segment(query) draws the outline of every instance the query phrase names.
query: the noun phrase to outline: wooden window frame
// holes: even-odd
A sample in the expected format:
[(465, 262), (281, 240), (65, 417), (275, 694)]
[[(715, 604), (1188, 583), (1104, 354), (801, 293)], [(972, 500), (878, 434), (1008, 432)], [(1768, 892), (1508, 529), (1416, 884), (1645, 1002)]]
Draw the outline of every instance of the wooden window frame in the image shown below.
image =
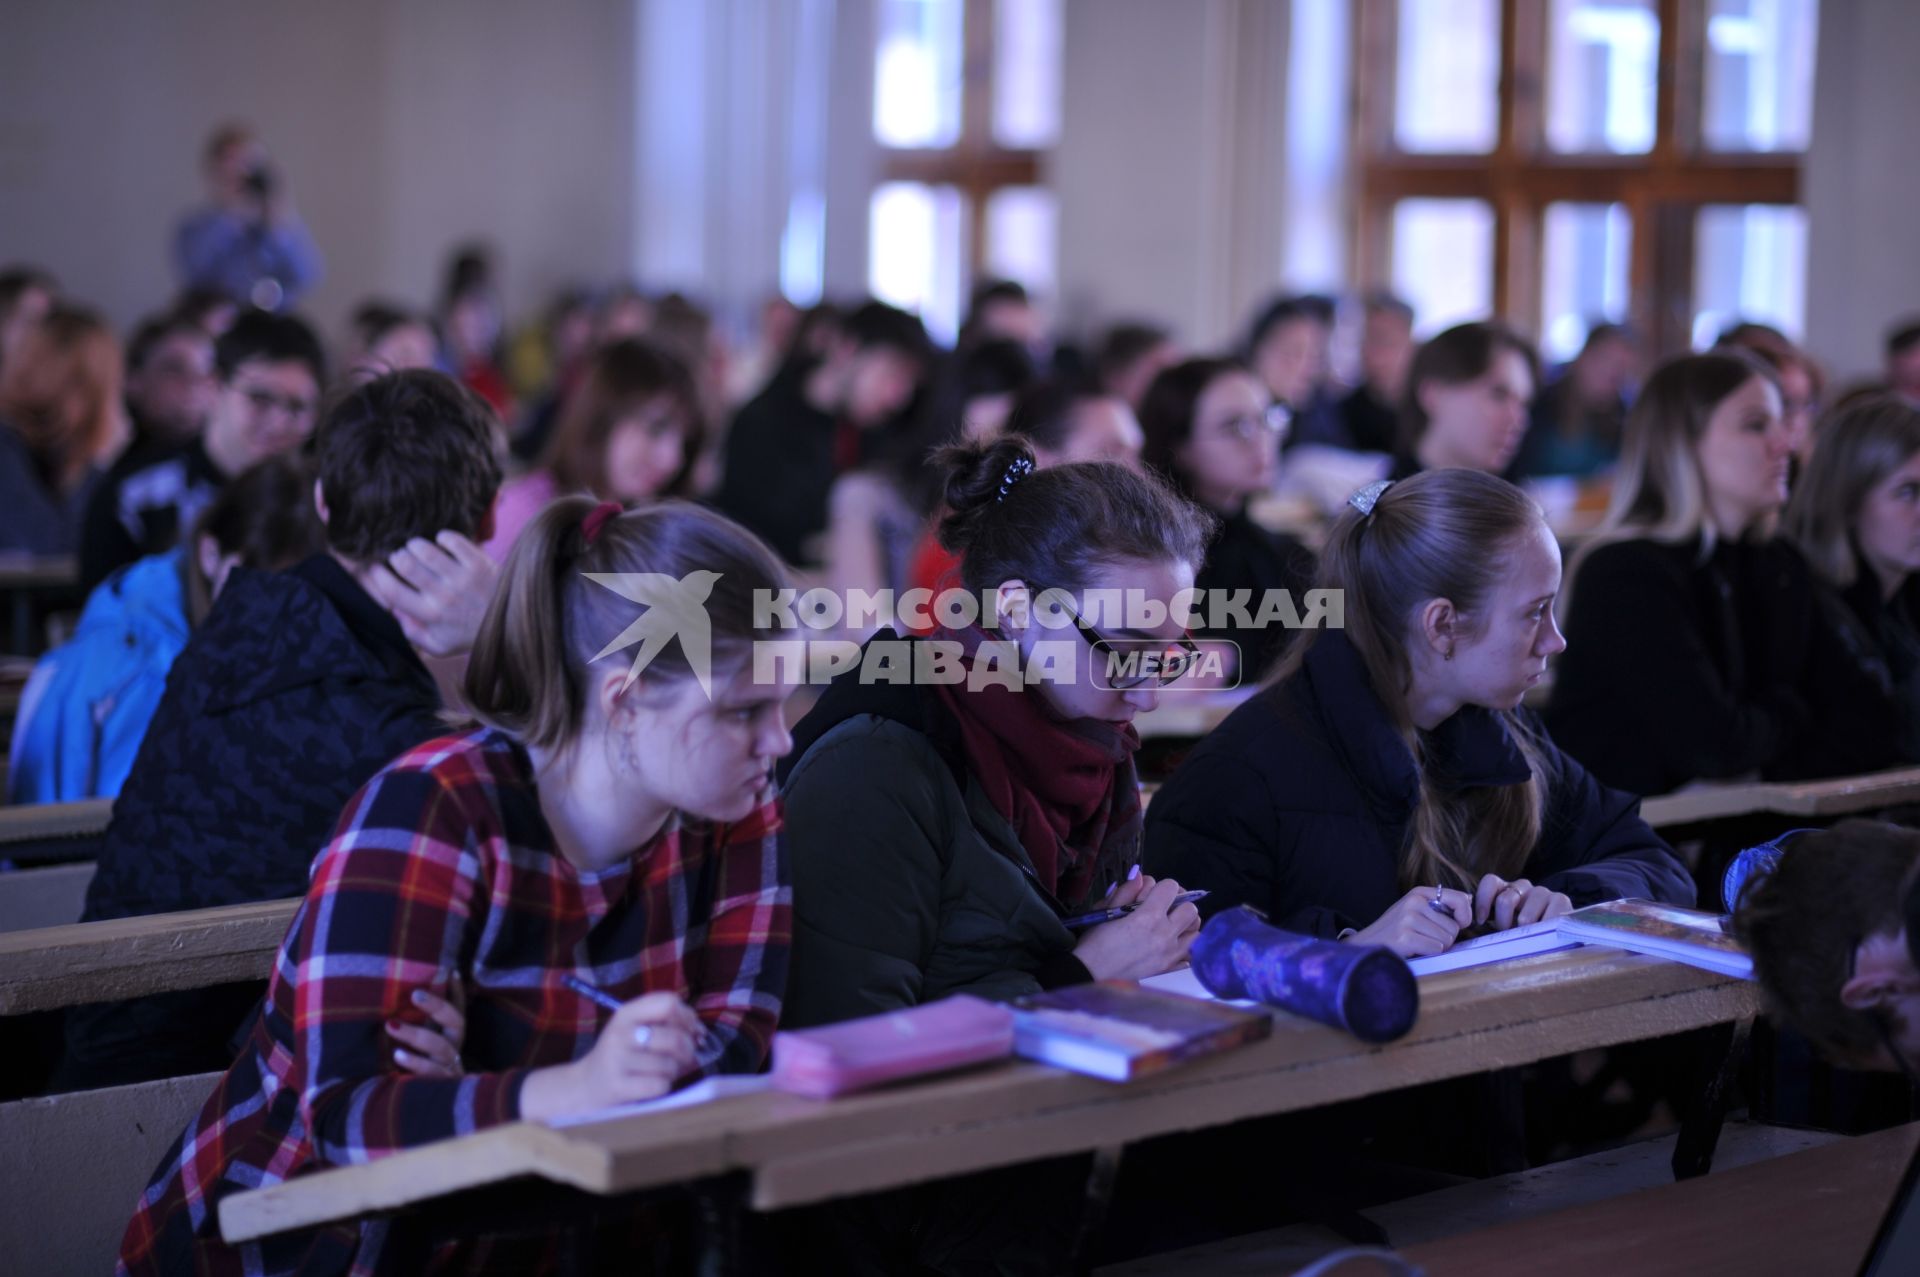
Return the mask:
[(995, 68), (996, 0), (964, 0), (961, 131), (955, 145), (942, 148), (896, 148), (880, 143), (879, 182), (899, 181), (957, 188), (965, 200), (966, 229), (962, 268), (967, 292), (981, 276), (987, 256), (987, 204), (999, 189), (1041, 186), (1042, 151), (1028, 148), (1010, 148), (998, 145), (992, 132)]
[(1563, 155), (1549, 150), (1544, 133), (1549, 0), (1502, 0), (1497, 144), (1489, 154), (1415, 155), (1398, 150), (1394, 137), (1398, 0), (1354, 0), (1354, 108), (1357, 216), (1352, 277), (1371, 287), (1385, 287), (1392, 273), (1391, 219), (1395, 202), (1409, 197), (1468, 198), (1485, 201), (1494, 214), (1493, 293), (1495, 314), (1530, 334), (1541, 328), (1541, 224), (1547, 204), (1563, 201), (1624, 204), (1632, 222), (1628, 319), (1658, 356), (1691, 349), (1696, 214), (1703, 204), (1800, 204), (1803, 152), (1723, 153), (1704, 148), (1700, 133), (1706, 48), (1704, 0), (1656, 0), (1659, 32), (1655, 142), (1645, 155)]

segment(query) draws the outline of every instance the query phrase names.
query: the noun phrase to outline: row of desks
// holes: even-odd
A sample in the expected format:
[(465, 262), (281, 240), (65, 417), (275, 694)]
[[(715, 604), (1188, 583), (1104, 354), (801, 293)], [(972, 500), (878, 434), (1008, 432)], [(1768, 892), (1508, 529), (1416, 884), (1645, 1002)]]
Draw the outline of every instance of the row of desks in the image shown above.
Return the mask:
[(418, 1204), (528, 1175), (604, 1196), (734, 1173), (747, 1176), (754, 1209), (777, 1209), (1306, 1108), (1599, 1047), (1749, 1018), (1759, 1007), (1754, 985), (1647, 957), (1589, 948), (1424, 979), (1421, 1018), (1407, 1038), (1378, 1048), (1326, 1027), (1280, 1013), (1271, 1039), (1125, 1086), (1021, 1062), (826, 1102), (763, 1090), (683, 1108), (633, 1113), (561, 1128), (523, 1122), (399, 1154), (369, 1165), (331, 1169), (229, 1198), (220, 1208), (223, 1233), (236, 1241)]

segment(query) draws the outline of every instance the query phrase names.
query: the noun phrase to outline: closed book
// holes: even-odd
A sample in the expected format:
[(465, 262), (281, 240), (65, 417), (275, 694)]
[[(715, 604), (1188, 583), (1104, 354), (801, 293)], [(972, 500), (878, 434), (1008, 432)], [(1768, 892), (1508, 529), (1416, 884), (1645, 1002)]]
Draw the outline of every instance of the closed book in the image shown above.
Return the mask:
[(1588, 944), (1616, 948), (1658, 956), (1735, 977), (1753, 979), (1752, 960), (1725, 926), (1726, 915), (1641, 900), (1621, 900), (1589, 906), (1559, 918), (1559, 935)]
[(776, 1089), (823, 1099), (901, 1079), (941, 1072), (1011, 1056), (1014, 1016), (1005, 1006), (964, 995), (956, 995), (936, 1002), (817, 1028), (776, 1031), (772, 1045), (772, 1084)]
[(1020, 999), (1012, 1003), (1015, 1019), (1014, 1052), (1018, 1056), (1112, 1081), (1127, 1081), (1162, 1071), (1180, 1062), (1264, 1038), (1271, 1032), (1272, 1020), (1268, 1012), (1144, 989), (1134, 982), (1113, 981), (1067, 987)]
[(1458, 942), (1435, 956), (1408, 959), (1408, 965), (1416, 976), (1426, 976), (1452, 970), (1468, 968), (1577, 947), (1580, 942), (1559, 932), (1559, 919), (1550, 919), (1487, 934)]

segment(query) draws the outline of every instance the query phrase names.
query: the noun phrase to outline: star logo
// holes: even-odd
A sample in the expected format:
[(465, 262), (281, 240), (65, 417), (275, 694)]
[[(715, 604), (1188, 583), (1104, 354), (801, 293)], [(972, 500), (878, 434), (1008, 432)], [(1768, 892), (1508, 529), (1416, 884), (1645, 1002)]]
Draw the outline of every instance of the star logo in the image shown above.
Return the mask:
[(679, 578), (657, 573), (584, 573), (587, 579), (642, 606), (647, 610), (590, 659), (596, 661), (632, 646), (638, 646), (622, 690), (630, 686), (672, 638), (678, 637), (690, 668), (704, 693), (711, 699), (711, 629), (705, 604), (721, 574), (701, 569)]

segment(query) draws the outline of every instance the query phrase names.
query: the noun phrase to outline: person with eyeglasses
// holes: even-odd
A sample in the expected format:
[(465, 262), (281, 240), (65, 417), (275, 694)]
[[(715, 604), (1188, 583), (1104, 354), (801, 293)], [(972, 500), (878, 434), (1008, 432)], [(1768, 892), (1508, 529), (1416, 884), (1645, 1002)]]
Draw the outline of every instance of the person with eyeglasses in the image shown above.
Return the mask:
[[(1217, 529), (1198, 568), (1195, 585), (1209, 602), (1204, 621), (1193, 637), (1228, 656), (1242, 684), (1257, 681), (1271, 668), (1287, 644), (1291, 632), (1279, 624), (1259, 624), (1261, 602), (1277, 591), (1289, 594), (1297, 611), (1314, 572), (1314, 554), (1295, 538), (1264, 528), (1249, 515), (1251, 501), (1274, 486), (1290, 418), (1261, 380), (1236, 360), (1196, 357), (1164, 370), (1149, 387), (1138, 412), (1144, 436), (1143, 461), (1171, 481), (1184, 495), (1217, 516)], [(1249, 625), (1210, 604), (1236, 595), (1244, 597)]]
[(1154, 798), (1146, 835), (1146, 870), (1209, 891), (1201, 911), (1252, 904), (1285, 930), (1390, 948), (1408, 958), (1437, 955), (1466, 933), (1525, 925), (1603, 900), (1634, 896), (1690, 906), (1693, 882), (1665, 843), (1639, 816), (1637, 797), (1604, 787), (1553, 742), (1520, 702), (1565, 644), (1552, 614), (1562, 575), (1559, 550), (1537, 505), (1512, 484), (1477, 471), (1450, 468), (1360, 490), (1330, 532), (1317, 584), (1344, 595), (1344, 627), (1309, 630), (1262, 692), (1238, 708), (1192, 751)]
[(327, 368), (320, 343), (310, 327), (295, 317), (256, 311), (242, 315), (214, 344), (214, 392), (204, 430), (169, 447), (142, 449), (143, 461), (113, 473), (95, 490), (81, 522), (80, 557), (82, 584), (90, 590), (121, 566), (171, 549), (230, 481), (258, 462), (301, 446), (312, 432)]
[[(936, 454), (946, 477), (942, 542), (959, 556), (966, 594), (994, 599), (998, 625), (938, 629), (929, 640), (902, 639), (885, 630), (868, 642), (921, 656), (944, 651), (963, 682), (866, 682), (857, 669), (835, 681), (795, 729), (795, 747), (781, 773), (795, 895), (795, 936), (783, 1027), (806, 1027), (919, 1005), (960, 993), (1001, 1000), (1095, 979), (1145, 979), (1183, 964), (1199, 918), (1177, 882), (1138, 871), (1142, 818), (1133, 717), (1156, 706), (1163, 655), (1185, 638), (1172, 602), (1192, 581), (1211, 520), (1163, 483), (1113, 462), (1070, 463), (1038, 469), (1028, 441), (1009, 436)], [(1049, 1163), (821, 1211), (815, 1241), (861, 1272), (1061, 1271), (1084, 1171)], [(1127, 916), (1075, 932), (1066, 921), (1104, 906), (1136, 906)], [(1023, 677), (1008, 685), (978, 675), (1012, 650)], [(1138, 615), (1104, 606), (1094, 590), (1132, 591)], [(1106, 649), (1118, 647), (1136, 658), (1108, 664)]]

